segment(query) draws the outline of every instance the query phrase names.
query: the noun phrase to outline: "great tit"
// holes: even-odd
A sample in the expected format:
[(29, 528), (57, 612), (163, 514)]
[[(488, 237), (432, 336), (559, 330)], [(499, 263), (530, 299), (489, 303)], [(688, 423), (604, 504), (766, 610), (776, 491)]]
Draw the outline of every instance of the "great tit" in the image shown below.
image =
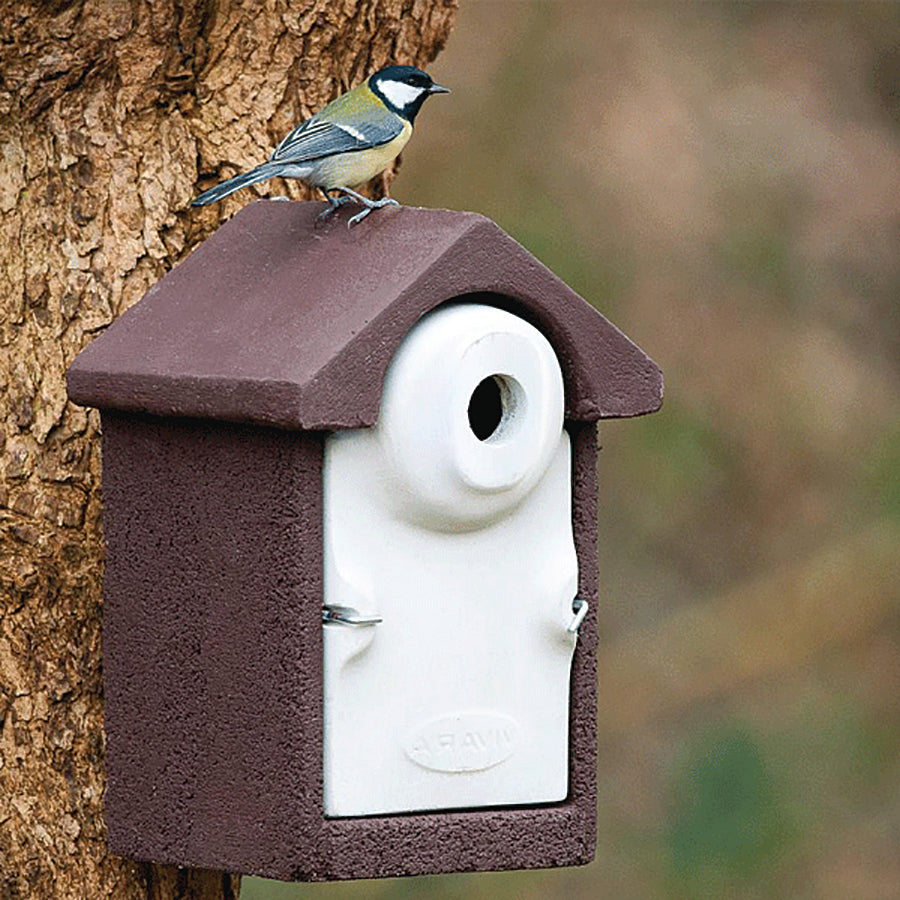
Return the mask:
[[(372, 74), (366, 81), (340, 96), (289, 132), (278, 145), (268, 161), (246, 172), (233, 177), (200, 194), (191, 205), (200, 206), (218, 201), (241, 188), (278, 176), (296, 178), (320, 190), (331, 205), (321, 215), (328, 215), (345, 203), (356, 201), (366, 208), (351, 218), (349, 224), (357, 223), (373, 209), (398, 202), (390, 198), (372, 200), (351, 189), (367, 182), (388, 168), (410, 138), (415, 118), (425, 100), (432, 94), (450, 92), (447, 88), (435, 83), (424, 71), (412, 66), (391, 65)], [(330, 191), (341, 191), (344, 196), (332, 197)]]

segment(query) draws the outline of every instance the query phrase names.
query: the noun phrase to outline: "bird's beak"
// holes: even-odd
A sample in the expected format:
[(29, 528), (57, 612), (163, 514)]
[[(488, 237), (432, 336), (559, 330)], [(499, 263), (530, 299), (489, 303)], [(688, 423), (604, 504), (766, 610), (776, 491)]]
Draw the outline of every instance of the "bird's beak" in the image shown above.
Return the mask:
[(434, 82), (429, 89), (429, 94), (442, 93), (450, 93), (450, 89)]

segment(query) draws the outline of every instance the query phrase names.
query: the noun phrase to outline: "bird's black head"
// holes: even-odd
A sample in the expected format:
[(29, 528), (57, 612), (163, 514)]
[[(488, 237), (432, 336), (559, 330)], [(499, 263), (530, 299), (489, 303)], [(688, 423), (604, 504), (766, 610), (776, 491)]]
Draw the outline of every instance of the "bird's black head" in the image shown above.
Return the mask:
[(448, 93), (449, 89), (435, 83), (427, 73), (413, 66), (391, 65), (380, 70), (369, 76), (368, 83), (371, 90), (378, 95), (390, 109), (413, 123), (418, 112), (427, 97), (435, 93)]

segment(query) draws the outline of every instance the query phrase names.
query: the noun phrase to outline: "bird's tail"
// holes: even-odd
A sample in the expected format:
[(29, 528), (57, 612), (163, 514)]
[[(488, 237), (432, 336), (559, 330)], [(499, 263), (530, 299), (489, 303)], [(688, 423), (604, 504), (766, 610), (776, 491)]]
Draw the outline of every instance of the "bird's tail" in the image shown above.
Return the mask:
[(241, 188), (266, 180), (278, 174), (279, 167), (268, 161), (250, 170), (237, 175), (209, 189), (202, 193), (192, 201), (192, 206), (203, 206), (223, 199)]

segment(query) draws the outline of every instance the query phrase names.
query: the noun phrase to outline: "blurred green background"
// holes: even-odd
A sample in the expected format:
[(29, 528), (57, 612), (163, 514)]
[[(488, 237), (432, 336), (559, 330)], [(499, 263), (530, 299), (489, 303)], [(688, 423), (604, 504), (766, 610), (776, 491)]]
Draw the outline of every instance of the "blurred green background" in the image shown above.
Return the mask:
[(665, 369), (665, 409), (649, 418), (602, 424), (600, 521), (599, 832), (596, 862), (581, 869), (443, 876), (327, 885), (287, 885), (245, 878), (243, 900), (591, 898), (900, 898), (900, 177), (900, 8), (897, 4), (591, 3), (462, 0), (455, 32), (431, 73), (454, 92), (425, 106), (392, 193), (405, 204), (476, 210), (490, 216), (614, 321)]

